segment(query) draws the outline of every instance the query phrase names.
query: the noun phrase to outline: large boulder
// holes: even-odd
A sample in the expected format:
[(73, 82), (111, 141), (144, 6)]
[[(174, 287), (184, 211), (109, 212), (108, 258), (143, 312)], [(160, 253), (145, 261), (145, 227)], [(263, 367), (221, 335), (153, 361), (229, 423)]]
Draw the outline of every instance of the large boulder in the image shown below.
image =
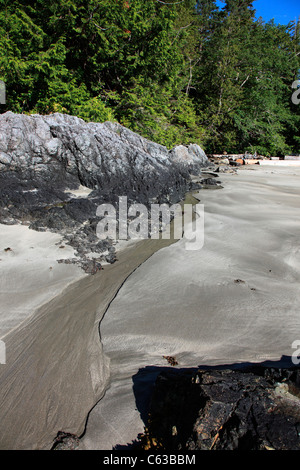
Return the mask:
[[(126, 196), (129, 204), (137, 202), (147, 205), (154, 203), (178, 203), (188, 190), (194, 188), (190, 174), (197, 174), (204, 166), (208, 165), (208, 160), (202, 149), (194, 143), (187, 147), (179, 146), (169, 151), (166, 147), (150, 141), (133, 132), (117, 123), (110, 122), (100, 123), (88, 123), (76, 117), (57, 113), (49, 115), (20, 115), (8, 112), (0, 116), (0, 222), (5, 224), (24, 223), (34, 230), (49, 230), (65, 234), (72, 247), (84, 246), (83, 237), (94, 245), (85, 248), (85, 252), (98, 250), (98, 242), (95, 231), (97, 206), (104, 203), (118, 204), (120, 196)], [(91, 189), (84, 196), (74, 197), (73, 192), (80, 188)], [(108, 249), (101, 244), (100, 251)]]
[(199, 173), (202, 167), (208, 165), (208, 159), (199, 145), (179, 146), (169, 151), (166, 147), (150, 141), (133, 132), (117, 123), (110, 122), (100, 123), (88, 123), (76, 117), (57, 113), (49, 115), (20, 115), (9, 112), (0, 115), (0, 223), (10, 224), (23, 223), (35, 230), (50, 230), (64, 235), (65, 241), (76, 249), (78, 254), (83, 260), (83, 269), (94, 272), (94, 266), (87, 266), (86, 254), (91, 252), (95, 253), (110, 252), (105, 258), (107, 262), (115, 262), (114, 249), (96, 237), (97, 207), (103, 203), (112, 203), (118, 208), (119, 196), (126, 196), (129, 204), (137, 202), (148, 206), (152, 203), (178, 203), (189, 189), (195, 189), (190, 175)]
[(299, 450), (300, 414), (299, 409), (300, 397), (300, 370), (296, 367), (285, 368), (266, 367), (262, 365), (251, 365), (238, 368), (208, 368), (196, 371), (192, 369), (167, 370), (158, 374), (153, 393), (145, 435), (140, 436), (141, 447), (145, 450), (178, 451), (215, 450)]

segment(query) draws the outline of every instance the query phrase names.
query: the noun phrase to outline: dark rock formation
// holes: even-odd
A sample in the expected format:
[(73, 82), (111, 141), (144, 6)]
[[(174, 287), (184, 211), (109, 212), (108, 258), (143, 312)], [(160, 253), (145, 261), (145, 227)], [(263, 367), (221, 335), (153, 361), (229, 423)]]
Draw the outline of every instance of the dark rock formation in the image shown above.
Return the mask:
[[(93, 251), (108, 262), (115, 262), (112, 245), (108, 254), (108, 245), (96, 237), (96, 208), (103, 203), (117, 204), (119, 196), (127, 196), (128, 204), (137, 202), (147, 205), (151, 203), (178, 203), (190, 188), (194, 188), (190, 177), (191, 173), (198, 174), (201, 169), (209, 164), (207, 157), (199, 145), (179, 146), (171, 150), (147, 140), (116, 123), (87, 123), (76, 117), (59, 114), (45, 115), (19, 115), (9, 112), (0, 115), (0, 223), (10, 224), (23, 223), (35, 230), (49, 230), (61, 233), (65, 236), (66, 242), (76, 248), (77, 254), (86, 265), (88, 252)], [(84, 186), (92, 191), (85, 197), (74, 197), (72, 191)]]
[(236, 370), (224, 369), (192, 370), (169, 370), (158, 375), (153, 393), (147, 427), (141, 441), (144, 450), (163, 449), (167, 451), (218, 450), (300, 450), (300, 368), (279, 369), (255, 366)]
[(220, 189), (222, 188), (221, 184), (222, 183), (215, 178), (208, 177), (210, 178), (206, 178), (202, 180), (201, 179), (201, 184), (203, 189)]

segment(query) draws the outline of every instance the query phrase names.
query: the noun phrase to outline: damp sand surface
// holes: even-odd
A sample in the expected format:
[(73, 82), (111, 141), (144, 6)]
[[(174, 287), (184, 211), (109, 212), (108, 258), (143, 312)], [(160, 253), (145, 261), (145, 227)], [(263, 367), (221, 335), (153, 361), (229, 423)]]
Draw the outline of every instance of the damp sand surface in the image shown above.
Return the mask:
[[(0, 450), (50, 449), (58, 432), (62, 431), (80, 436), (84, 431), (88, 413), (103, 395), (110, 382), (109, 360), (103, 353), (99, 332), (99, 323), (108, 306), (128, 276), (159, 248), (170, 244), (173, 240), (144, 240), (120, 244), (117, 262), (107, 266), (92, 277), (75, 265), (59, 264), (56, 260), (74, 256), (73, 249), (63, 244), (60, 234), (36, 232), (23, 225), (6, 226), (0, 225), (1, 274), (0, 283), (0, 319), (1, 347), (5, 344), (5, 363), (0, 363)], [(3, 362), (3, 350), (0, 361)]]

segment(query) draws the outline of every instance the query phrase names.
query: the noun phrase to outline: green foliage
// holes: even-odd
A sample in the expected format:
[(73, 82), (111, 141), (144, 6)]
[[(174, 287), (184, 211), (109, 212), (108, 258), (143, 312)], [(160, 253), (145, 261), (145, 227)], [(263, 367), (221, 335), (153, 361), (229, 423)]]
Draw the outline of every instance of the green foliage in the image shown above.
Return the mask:
[(190, 99), (179, 90), (177, 90), (169, 83), (163, 85), (159, 85), (151, 80), (136, 80), (134, 85), (129, 90), (125, 90), (121, 95), (115, 98), (116, 105), (114, 110), (119, 121), (124, 125), (152, 140), (165, 145), (170, 148), (177, 144), (187, 144), (193, 141), (201, 143), (201, 129), (198, 125), (196, 112)]
[(73, 108), (75, 110), (71, 113), (87, 121), (97, 122), (114, 121), (115, 119), (113, 112), (110, 108), (106, 107), (101, 98), (94, 97)]
[(225, 2), (225, 7), (220, 13), (211, 34), (202, 51), (202, 61), (197, 68), (196, 83), (198, 83), (196, 98), (197, 108), (201, 110), (207, 132), (205, 146), (209, 152), (243, 152), (247, 150), (258, 151), (264, 155), (299, 151), (296, 140), (291, 138), (292, 132), (299, 133), (299, 122), (295, 111), (291, 107), (291, 85), (299, 68), (299, 42), (293, 33), (297, 25), (291, 24), (287, 27), (272, 23), (265, 24), (260, 20), (255, 20), (251, 1), (230, 0)]
[(240, 152), (251, 150), (266, 154), (300, 152), (299, 141), (300, 107), (291, 102), (292, 82), (298, 78), (300, 55), (300, 25), (291, 23), (288, 27), (256, 20), (251, 0), (226, 0), (222, 10), (218, 9), (214, 0), (190, 0), (161, 2), (157, 0), (36, 0), (29, 3), (25, 0), (0, 0), (0, 79), (6, 82), (7, 104), (1, 107), (1, 113), (8, 109), (20, 113), (45, 113), (60, 112), (76, 115), (88, 121), (116, 120), (135, 131), (170, 148), (177, 144), (199, 143), (209, 152)]

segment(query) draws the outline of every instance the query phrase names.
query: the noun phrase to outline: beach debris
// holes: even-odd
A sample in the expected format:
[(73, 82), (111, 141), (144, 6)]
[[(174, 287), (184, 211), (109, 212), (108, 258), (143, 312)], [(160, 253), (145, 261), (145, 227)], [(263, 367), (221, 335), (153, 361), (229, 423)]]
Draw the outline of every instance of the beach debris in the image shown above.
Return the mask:
[(264, 445), (264, 449), (269, 451), (274, 450), (276, 450), (274, 448), (267, 445)]
[(235, 279), (234, 282), (238, 284), (245, 283), (245, 281), (240, 279)]
[(9, 247), (8, 247), (3, 250), (6, 252), (14, 251)]
[(59, 259), (56, 261), (60, 264), (64, 263), (65, 264), (78, 264), (79, 261), (78, 258), (69, 258), (67, 259)]
[(220, 181), (217, 181), (216, 178), (214, 178), (208, 177), (210, 178), (206, 178), (200, 181), (201, 186), (202, 184), (203, 189), (218, 189), (223, 188)]
[(237, 174), (237, 169), (234, 168), (230, 166), (219, 166), (215, 171), (219, 173), (226, 173)]
[(76, 450), (79, 444), (79, 437), (74, 434), (68, 433), (61, 431), (59, 431), (54, 441), (54, 443), (51, 450)]
[(95, 274), (99, 271), (103, 269), (101, 264), (98, 260), (94, 259), (85, 259), (81, 264), (82, 269), (88, 274), (94, 275)]
[(176, 359), (176, 357), (172, 356), (163, 356), (163, 358), (167, 360), (167, 361), (171, 366), (175, 366), (179, 364), (178, 363)]
[(159, 442), (154, 438), (149, 438), (147, 432), (148, 434), (148, 431), (146, 427), (145, 429), (145, 433), (140, 433), (138, 436), (139, 441), (142, 443), (143, 449), (144, 450), (146, 451), (152, 449), (156, 449), (161, 448), (161, 446)]

